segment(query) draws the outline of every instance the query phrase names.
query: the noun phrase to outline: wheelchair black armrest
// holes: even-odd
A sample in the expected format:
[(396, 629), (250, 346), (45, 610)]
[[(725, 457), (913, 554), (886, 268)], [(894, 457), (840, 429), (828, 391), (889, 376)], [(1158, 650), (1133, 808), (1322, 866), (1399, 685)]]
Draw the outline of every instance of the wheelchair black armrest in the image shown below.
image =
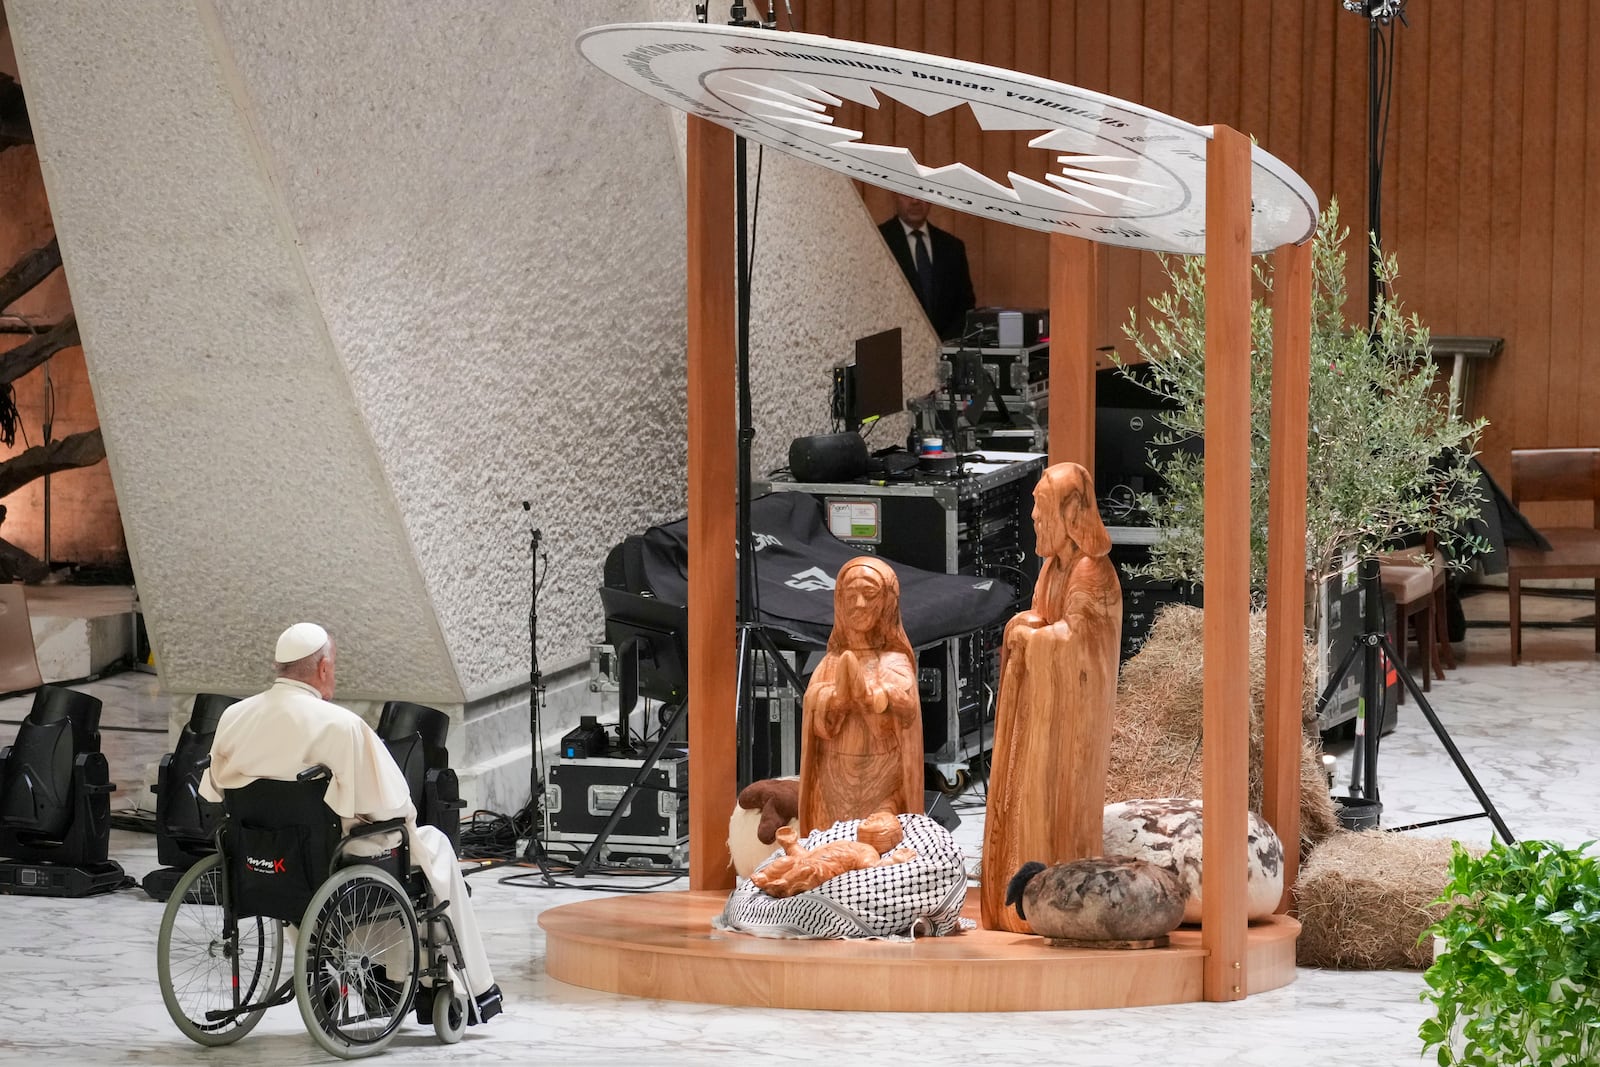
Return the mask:
[[(317, 764), (303, 770), (297, 774), (296, 780), (302, 782), (309, 782), (332, 779), (332, 773), (325, 765)], [(207, 757), (207, 767), (209, 764), (209, 757)]]
[(366, 824), (360, 824), (350, 829), (346, 835), (347, 839), (363, 837), (404, 829), (406, 822), (404, 816)]

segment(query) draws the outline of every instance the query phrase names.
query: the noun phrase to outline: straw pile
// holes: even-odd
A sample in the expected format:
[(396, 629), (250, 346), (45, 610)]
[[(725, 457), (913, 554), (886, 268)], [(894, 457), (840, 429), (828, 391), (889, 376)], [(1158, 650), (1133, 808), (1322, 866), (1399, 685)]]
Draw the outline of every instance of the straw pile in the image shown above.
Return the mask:
[[(1170, 605), (1161, 612), (1140, 652), (1122, 667), (1106, 794), (1107, 803), (1128, 799), (1179, 796), (1199, 799), (1202, 788), (1202, 743), (1203, 611), (1189, 606)], [(1314, 727), (1303, 743), (1301, 761), (1301, 852), (1339, 829)], [(1264, 611), (1250, 615), (1250, 745), (1249, 804), (1252, 810), (1262, 810), (1262, 757), (1266, 628)], [(1302, 724), (1315, 720), (1315, 647), (1307, 644), (1302, 699)]]
[(1443, 892), (1452, 851), (1450, 839), (1412, 837), (1376, 831), (1359, 832), (1341, 831), (1317, 847), (1300, 873), (1296, 895), (1302, 928), (1297, 947), (1297, 962), (1304, 966), (1350, 969), (1424, 969), (1433, 963), (1432, 938), (1418, 944), (1422, 931), (1443, 914), (1446, 906), (1431, 904)]

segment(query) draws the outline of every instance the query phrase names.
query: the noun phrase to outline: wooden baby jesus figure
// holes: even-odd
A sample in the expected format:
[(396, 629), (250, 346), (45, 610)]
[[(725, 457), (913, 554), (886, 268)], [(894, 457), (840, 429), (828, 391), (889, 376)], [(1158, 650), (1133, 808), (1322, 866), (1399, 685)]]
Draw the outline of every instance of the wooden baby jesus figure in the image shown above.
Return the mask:
[(838, 820), (860, 819), (877, 812), (920, 812), (923, 808), (922, 728), (914, 655), (900, 619), (898, 579), (890, 566), (874, 556), (861, 556), (848, 561), (839, 572), (835, 589), (835, 622), (823, 660), (812, 675), (803, 701), (804, 725), (800, 773), (799, 834), (831, 826)]
[(1030, 932), (1027, 923), (1003, 905), (1006, 885), (1025, 862), (1036, 859), (1053, 865), (1102, 854), (1102, 824), (1120, 649), (1122, 596), (1115, 569), (1109, 561), (1110, 538), (1098, 514), (1091, 478), (1083, 466), (1068, 462), (1046, 468), (1035, 490), (1033, 516), (1042, 564), (1030, 610), (1015, 615), (1005, 629), (982, 860), (981, 919), (983, 928)]
[(848, 871), (904, 863), (917, 857), (915, 851), (906, 847), (895, 848), (903, 839), (904, 834), (897, 817), (881, 811), (862, 819), (858, 827), (856, 840), (831, 842), (808, 851), (798, 843), (798, 836), (792, 827), (782, 827), (777, 832), (777, 839), (786, 853), (754, 873), (751, 879), (757, 887), (772, 897), (787, 897), (810, 890), (838, 875)]

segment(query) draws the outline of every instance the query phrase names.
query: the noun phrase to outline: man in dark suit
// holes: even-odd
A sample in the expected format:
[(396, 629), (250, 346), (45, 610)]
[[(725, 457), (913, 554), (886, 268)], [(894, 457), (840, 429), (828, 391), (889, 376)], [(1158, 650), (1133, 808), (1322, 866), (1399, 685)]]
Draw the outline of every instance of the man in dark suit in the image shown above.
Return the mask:
[(879, 229), (923, 307), (933, 327), (942, 339), (958, 337), (963, 333), (966, 312), (976, 305), (964, 244), (959, 238), (928, 223), (929, 202), (897, 193), (897, 215), (881, 224)]

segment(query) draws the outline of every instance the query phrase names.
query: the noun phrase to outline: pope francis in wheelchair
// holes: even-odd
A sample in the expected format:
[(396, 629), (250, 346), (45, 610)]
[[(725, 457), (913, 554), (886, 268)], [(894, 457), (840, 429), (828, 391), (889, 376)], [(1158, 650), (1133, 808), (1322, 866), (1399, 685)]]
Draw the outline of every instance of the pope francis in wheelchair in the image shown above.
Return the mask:
[[(459, 1040), (466, 1026), (487, 1021), (501, 1010), (501, 995), (490, 971), (459, 867), (447, 837), (431, 826), (418, 826), (406, 781), (380, 739), (357, 715), (328, 701), (333, 692), (335, 646), (321, 626), (303, 622), (287, 629), (276, 644), (274, 686), (227, 709), (218, 726), (200, 792), (226, 811), (217, 854), (196, 863), (173, 890), (161, 923), (157, 964), (165, 1003), (179, 1029), (201, 1045), (227, 1045), (250, 1031), (268, 1007), (296, 1000), (311, 1036), (326, 1050), (345, 1059), (368, 1055), (385, 1048), (411, 1011), (448, 1043)], [(285, 926), (298, 927), (291, 978), (279, 983)]]

